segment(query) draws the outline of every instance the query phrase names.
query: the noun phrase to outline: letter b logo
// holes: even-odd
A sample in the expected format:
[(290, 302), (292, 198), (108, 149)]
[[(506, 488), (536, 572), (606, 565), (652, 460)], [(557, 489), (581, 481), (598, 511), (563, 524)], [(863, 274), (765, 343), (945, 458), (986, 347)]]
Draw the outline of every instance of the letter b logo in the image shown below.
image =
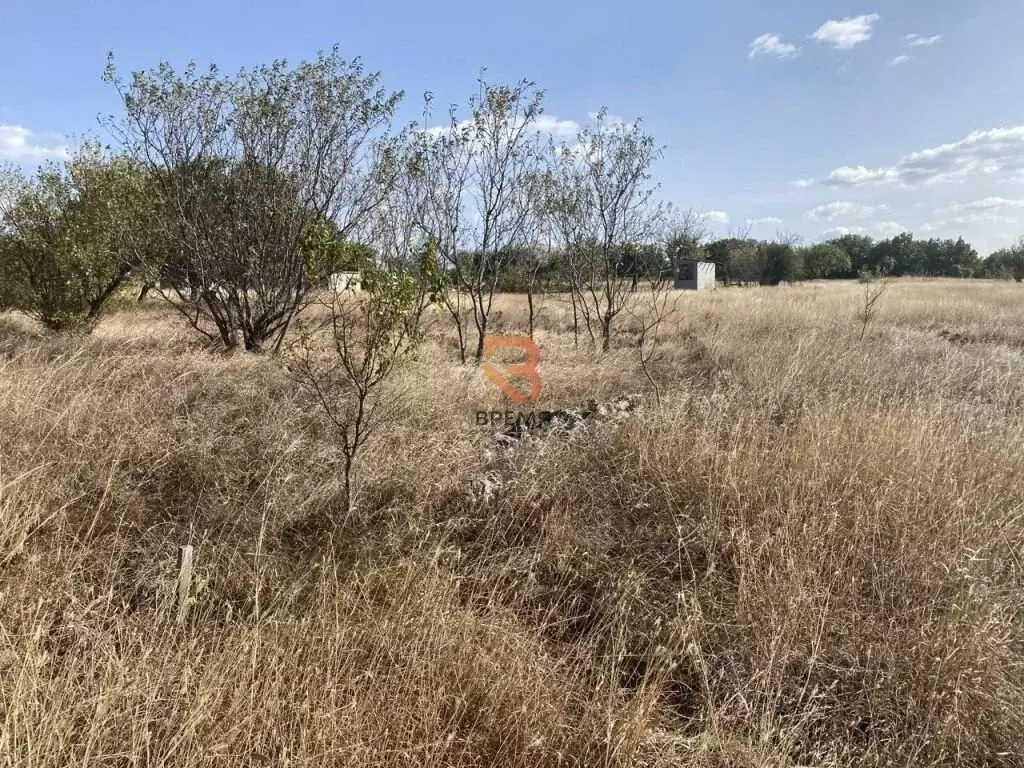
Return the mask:
[[(484, 339), (484, 360), (481, 370), (486, 379), (501, 389), (511, 402), (520, 405), (536, 403), (541, 394), (542, 384), (538, 367), (541, 361), (540, 349), (533, 340), (526, 336), (489, 336)], [(492, 358), (501, 351), (514, 350), (524, 354), (524, 359), (518, 362), (502, 361), (492, 362)], [(526, 390), (521, 386), (525, 382)]]

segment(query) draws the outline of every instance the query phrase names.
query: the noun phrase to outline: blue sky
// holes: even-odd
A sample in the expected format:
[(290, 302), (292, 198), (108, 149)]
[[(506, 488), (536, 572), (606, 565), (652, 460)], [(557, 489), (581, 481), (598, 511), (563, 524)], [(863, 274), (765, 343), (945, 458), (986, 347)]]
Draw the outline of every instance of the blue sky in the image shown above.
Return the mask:
[(369, 68), (381, 71), (386, 85), (407, 91), (406, 118), (418, 116), (422, 91), (434, 91), (438, 105), (465, 101), (482, 66), (492, 81), (532, 79), (547, 91), (546, 113), (561, 120), (583, 121), (602, 104), (624, 118), (643, 117), (645, 126), (667, 150), (655, 171), (663, 197), (679, 207), (703, 210), (715, 234), (725, 235), (751, 225), (754, 236), (773, 236), (780, 228), (813, 241), (845, 230), (884, 236), (906, 229), (921, 237), (966, 235), (984, 255), (1024, 234), (1024, 8), (1023, 0), (775, 0), (721, 0), (709, 3), (634, 0), (628, 3), (522, 0), (514, 4), (473, 2), (413, 3), (179, 1), (173, 5), (101, 0), (5, 1), (0, 8), (0, 159), (28, 165), (55, 154), (73, 136), (98, 129), (95, 116), (118, 109), (115, 95), (101, 80), (106, 52), (112, 49), (122, 71), (149, 67), (164, 59), (180, 66), (190, 59), (231, 70), (281, 57), (307, 58), (337, 42), (346, 56), (362, 56)]

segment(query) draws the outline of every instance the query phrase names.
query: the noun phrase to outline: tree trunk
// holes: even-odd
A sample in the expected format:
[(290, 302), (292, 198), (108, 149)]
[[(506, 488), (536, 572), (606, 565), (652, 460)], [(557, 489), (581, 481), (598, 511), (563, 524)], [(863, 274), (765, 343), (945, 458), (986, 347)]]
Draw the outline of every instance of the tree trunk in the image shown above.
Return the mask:
[(579, 329), (579, 322), (576, 291), (574, 287), (571, 287), (571, 296), (573, 316), (573, 324), (574, 348), (578, 349)]
[(467, 344), (465, 331), (461, 319), (458, 315), (453, 313), (457, 331), (460, 359), (460, 363), (465, 365), (467, 361)]
[(532, 287), (527, 290), (528, 312), (528, 317), (529, 335), (532, 340), (534, 336), (534, 309), (533, 292)]
[(89, 325), (97, 320), (106, 302), (122, 285), (130, 271), (128, 267), (123, 267), (119, 272), (105, 288), (100, 295), (91, 301), (88, 312), (86, 316), (86, 321)]
[(343, 497), (346, 519), (347, 520), (354, 510), (355, 503), (354, 492), (354, 455), (349, 451), (345, 451)]
[(487, 330), (487, 319), (484, 315), (477, 323), (478, 335), (478, 339), (475, 357), (477, 363), (483, 361), (485, 341)]

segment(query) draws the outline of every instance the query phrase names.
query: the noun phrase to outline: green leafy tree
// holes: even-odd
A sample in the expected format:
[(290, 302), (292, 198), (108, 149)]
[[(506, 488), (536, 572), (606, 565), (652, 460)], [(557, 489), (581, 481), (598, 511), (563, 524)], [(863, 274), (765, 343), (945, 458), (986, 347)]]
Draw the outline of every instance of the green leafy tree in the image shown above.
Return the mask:
[(100, 318), (111, 298), (140, 264), (146, 252), (153, 247), (152, 232), (138, 223), (147, 221), (154, 210), (155, 200), (149, 180), (136, 164), (124, 157), (106, 157), (98, 145), (86, 142), (65, 164), (48, 163), (30, 178), (14, 168), (4, 172), (0, 192), (0, 226), (3, 230), (3, 242), (0, 248), (0, 281), (3, 285), (3, 303), (34, 318), (53, 331), (90, 330)]
[(964, 277), (973, 275), (978, 266), (978, 254), (974, 249), (962, 236), (955, 240), (951, 239), (944, 240), (933, 238), (919, 244), (922, 253), (923, 273), (931, 276)]
[(332, 275), (341, 272), (359, 272), (376, 263), (376, 253), (374, 248), (367, 244), (345, 239), (333, 222), (327, 219), (311, 222), (301, 235), (301, 247), (304, 258), (306, 274), (311, 285), (320, 288), (328, 287)]
[(803, 260), (804, 276), (808, 279), (833, 279), (845, 277), (849, 274), (852, 268), (849, 254), (841, 247), (833, 243), (821, 243), (804, 248), (802, 254)]
[(672, 268), (671, 264), (664, 249), (661, 245), (652, 243), (626, 243), (619, 248), (618, 265), (619, 275), (631, 279), (650, 276), (656, 276)]
[(877, 242), (873, 247), (864, 271), (877, 275), (885, 275), (898, 276), (908, 274), (921, 274), (923, 270), (922, 251), (910, 233), (903, 233), (895, 237)]
[(1013, 279), (1019, 282), (1024, 281), (1024, 236), (1013, 246), (996, 251), (983, 261), (979, 268), (980, 273), (986, 277), (1001, 279)]
[(793, 243), (783, 239), (775, 241), (766, 241), (761, 243), (758, 248), (763, 265), (761, 283), (768, 285), (777, 285), (785, 281), (792, 281), (801, 279), (802, 275), (801, 255)]
[(865, 235), (849, 234), (827, 241), (827, 244), (839, 247), (847, 254), (850, 265), (849, 272), (842, 276), (849, 278), (872, 269), (871, 256), (875, 244), (873, 239)]
[[(337, 49), (291, 67), (284, 59), (226, 77), (215, 66), (200, 74), (193, 63), (180, 73), (166, 63), (123, 80), (110, 62), (105, 75), (122, 99), (124, 113), (105, 122), (129, 153), (153, 175), (167, 212), (157, 219), (174, 257), (158, 267), (170, 271), (173, 303), (198, 331), (230, 348), (241, 342), (251, 352), (279, 346), (293, 318), (309, 302), (311, 241), (316, 241), (326, 220), (335, 224), (341, 240), (348, 240), (387, 199), (401, 170), (404, 136), (390, 134), (392, 118), (403, 94), (381, 89), (378, 75), (366, 73), (360, 60), (343, 60)], [(331, 253), (313, 250), (314, 260)]]
[(717, 240), (708, 244), (705, 248), (708, 260), (716, 264), (716, 272), (725, 285), (754, 283), (760, 282), (764, 269), (764, 261), (758, 241), (737, 237)]

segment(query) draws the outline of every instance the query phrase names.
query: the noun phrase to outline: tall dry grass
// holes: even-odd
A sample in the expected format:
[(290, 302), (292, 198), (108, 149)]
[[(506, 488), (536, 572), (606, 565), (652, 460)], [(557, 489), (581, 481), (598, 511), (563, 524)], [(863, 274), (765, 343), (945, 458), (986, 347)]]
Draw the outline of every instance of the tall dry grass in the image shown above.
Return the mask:
[[(1024, 765), (1024, 572), (1024, 294), (1017, 284), (901, 280), (891, 286), (863, 343), (858, 341), (858, 285), (832, 284), (680, 295), (651, 366), (664, 402), (571, 441), (553, 436), (512, 452), (495, 451), (492, 432), (474, 423), (492, 395), (473, 368), (458, 366), (444, 323), (394, 385), (403, 399), (362, 459), (357, 512), (344, 516), (337, 449), (316, 408), (273, 359), (206, 352), (157, 305), (115, 315), (87, 339), (48, 339), (17, 317), (0, 318), (0, 753), (4, 765), (313, 766), (817, 766)], [(553, 297), (544, 302), (538, 324), (545, 389), (540, 409), (646, 390), (627, 322), (607, 356), (573, 345), (570, 307)], [(175, 550), (188, 543), (196, 547), (197, 578), (187, 623), (174, 624)], [(522, 299), (501, 296), (496, 331), (525, 328)], [(492, 478), (492, 494), (472, 494), (474, 477)]]

